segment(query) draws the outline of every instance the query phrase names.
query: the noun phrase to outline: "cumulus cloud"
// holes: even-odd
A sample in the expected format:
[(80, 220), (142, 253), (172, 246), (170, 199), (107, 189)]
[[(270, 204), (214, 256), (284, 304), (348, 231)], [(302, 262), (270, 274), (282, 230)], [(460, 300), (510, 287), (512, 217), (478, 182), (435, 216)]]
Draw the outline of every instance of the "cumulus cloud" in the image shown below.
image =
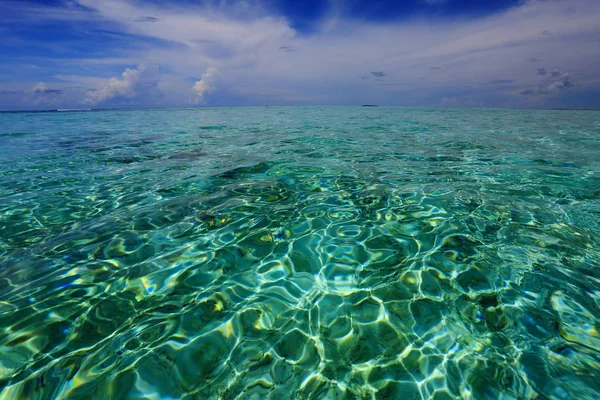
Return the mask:
[(50, 89), (45, 82), (39, 82), (31, 88), (31, 92), (28, 96), (28, 102), (34, 105), (54, 105), (60, 102), (62, 99), (63, 90), (59, 89)]
[(536, 75), (540, 75), (543, 76), (547, 75), (547, 72), (545, 68), (543, 67), (539, 68), (538, 69)]
[(92, 105), (97, 105), (112, 100), (122, 100), (127, 99), (131, 100), (143, 96), (156, 96), (159, 94), (157, 86), (159, 78), (158, 66), (154, 65), (139, 64), (137, 68), (132, 69), (128, 68), (122, 73), (121, 79), (113, 77), (105, 84), (94, 91), (88, 91), (85, 103)]
[(41, 93), (46, 91), (47, 89), (47, 85), (43, 82), (39, 82), (32, 88), (32, 92), (37, 93)]
[[(568, 72), (562, 73), (556, 69), (551, 72), (550, 76), (541, 83), (537, 88), (529, 89), (520, 92), (521, 95), (531, 96), (532, 95), (544, 95), (556, 93), (560, 91), (574, 87), (575, 85), (569, 73)], [(542, 68), (544, 70), (544, 74), (539, 73), (536, 75), (546, 75), (546, 71)]]
[(192, 89), (194, 93), (194, 104), (203, 104), (205, 101), (205, 95), (215, 92), (221, 82), (221, 77), (219, 72), (216, 68), (210, 67), (206, 71), (202, 76), (200, 80), (196, 81)]
[[(486, 17), (456, 20), (450, 19), (432, 21), (418, 17), (391, 24), (347, 19), (338, 15), (324, 18), (309, 36), (297, 32), (289, 20), (272, 14), (260, 7), (240, 10), (241, 5), (208, 6), (204, 3), (189, 7), (125, 0), (78, 0), (112, 23), (118, 23), (126, 33), (152, 38), (182, 46), (170, 48), (163, 47), (143, 52), (140, 59), (165, 65), (181, 78), (196, 74), (199, 67), (217, 66), (221, 75), (226, 76), (233, 95), (252, 104), (295, 104), (298, 98), (307, 99), (302, 101), (320, 104), (363, 101), (366, 96), (381, 104), (397, 104), (418, 105), (465, 90), (467, 86), (486, 92), (497, 91), (497, 98), (517, 95), (521, 91), (537, 85), (528, 60), (541, 60), (577, 71), (576, 80), (593, 79), (592, 72), (582, 72), (582, 65), (592, 65), (600, 60), (600, 51), (594, 50), (594, 32), (600, 33), (596, 18), (600, 15), (600, 3), (595, 0), (547, 1), (524, 0), (516, 6)], [(363, 82), (380, 79), (364, 69), (375, 61), (378, 71), (396, 77), (402, 88), (372, 85), (356, 85), (357, 76)], [(490, 89), (490, 85), (480, 85), (502, 75), (514, 78), (521, 88), (509, 94), (504, 88)], [(155, 23), (138, 23), (133, 20), (142, 16), (160, 16)], [(429, 67), (432, 74), (429, 80), (418, 80)], [(198, 102), (205, 101), (204, 91), (192, 99)], [(553, 36), (540, 35), (540, 31), (552, 29)], [(186, 84), (182, 97), (189, 98), (189, 84)], [(409, 37), (413, 39), (400, 42), (397, 37)], [(569, 60), (564, 59), (565, 50), (570, 53)], [(523, 97), (517, 96), (510, 101), (520, 101)], [(569, 8), (569, 18), (563, 17)]]
[(386, 74), (382, 71), (372, 71), (370, 74), (375, 77), (378, 78), (382, 78), (386, 76)]
[(39, 82), (30, 90), (34, 93), (39, 94), (59, 94), (63, 92), (62, 90), (56, 89), (49, 89), (45, 82)]

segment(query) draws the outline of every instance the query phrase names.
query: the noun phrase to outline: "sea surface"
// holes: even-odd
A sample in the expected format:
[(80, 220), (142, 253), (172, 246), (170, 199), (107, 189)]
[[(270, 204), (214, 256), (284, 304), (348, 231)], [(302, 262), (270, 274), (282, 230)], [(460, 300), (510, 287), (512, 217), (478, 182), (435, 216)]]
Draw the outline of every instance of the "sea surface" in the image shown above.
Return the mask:
[(600, 399), (600, 112), (576, 111), (324, 107), (258, 107), (0, 114), (0, 399), (568, 399)]

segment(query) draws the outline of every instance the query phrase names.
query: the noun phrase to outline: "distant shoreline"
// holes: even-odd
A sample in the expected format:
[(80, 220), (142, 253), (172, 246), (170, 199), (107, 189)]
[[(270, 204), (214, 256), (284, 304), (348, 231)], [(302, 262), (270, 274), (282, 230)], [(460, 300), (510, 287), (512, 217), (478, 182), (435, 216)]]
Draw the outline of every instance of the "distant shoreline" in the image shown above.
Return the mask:
[(559, 111), (600, 111), (600, 109), (596, 108), (595, 109), (591, 108), (552, 108), (548, 110)]
[[(5, 113), (70, 113), (74, 112), (78, 113), (89, 112), (114, 111), (138, 111), (161, 110), (194, 110), (218, 108), (263, 108), (266, 106), (213, 106), (211, 107), (169, 107), (147, 108), (108, 108), (86, 109), (59, 109), (37, 110), (0, 110), (0, 114)], [(318, 105), (308, 105), (296, 106), (292, 105), (276, 106), (269, 105), (268, 108), (289, 107), (369, 107), (392, 108), (415, 108), (438, 109), (470, 109), (493, 110), (523, 110), (556, 111), (600, 111), (600, 108), (509, 108), (461, 107), (434, 107), (412, 106), (383, 106), (371, 104), (364, 104), (351, 106), (345, 105), (340, 106), (326, 105), (322, 106)]]

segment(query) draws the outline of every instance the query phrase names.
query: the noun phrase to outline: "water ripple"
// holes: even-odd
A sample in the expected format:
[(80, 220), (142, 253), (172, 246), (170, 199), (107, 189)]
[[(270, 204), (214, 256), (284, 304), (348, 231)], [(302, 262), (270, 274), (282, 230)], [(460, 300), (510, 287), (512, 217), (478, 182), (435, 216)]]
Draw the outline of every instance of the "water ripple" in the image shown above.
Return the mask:
[(244, 108), (79, 113), (59, 125), (54, 114), (1, 114), (0, 142), (0, 326), (0, 398), (58, 398), (349, 399), (354, 398), (461, 399), (596, 399), (600, 392), (600, 281), (595, 274), (600, 263), (599, 144), (594, 138), (595, 113), (498, 110), (431, 110), (384, 108)]

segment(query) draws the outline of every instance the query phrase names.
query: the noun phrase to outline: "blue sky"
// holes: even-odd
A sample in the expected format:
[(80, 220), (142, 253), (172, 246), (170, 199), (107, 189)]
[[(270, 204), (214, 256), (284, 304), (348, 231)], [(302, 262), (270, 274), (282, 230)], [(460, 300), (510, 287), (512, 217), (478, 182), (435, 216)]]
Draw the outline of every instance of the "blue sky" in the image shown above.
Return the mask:
[(203, 1), (183, 0), (0, 0), (0, 109), (24, 109), (257, 105), (349, 105), (369, 103), (387, 105), (469, 107), (553, 107), (600, 108), (600, 0), (370, 0), (294, 0)]

